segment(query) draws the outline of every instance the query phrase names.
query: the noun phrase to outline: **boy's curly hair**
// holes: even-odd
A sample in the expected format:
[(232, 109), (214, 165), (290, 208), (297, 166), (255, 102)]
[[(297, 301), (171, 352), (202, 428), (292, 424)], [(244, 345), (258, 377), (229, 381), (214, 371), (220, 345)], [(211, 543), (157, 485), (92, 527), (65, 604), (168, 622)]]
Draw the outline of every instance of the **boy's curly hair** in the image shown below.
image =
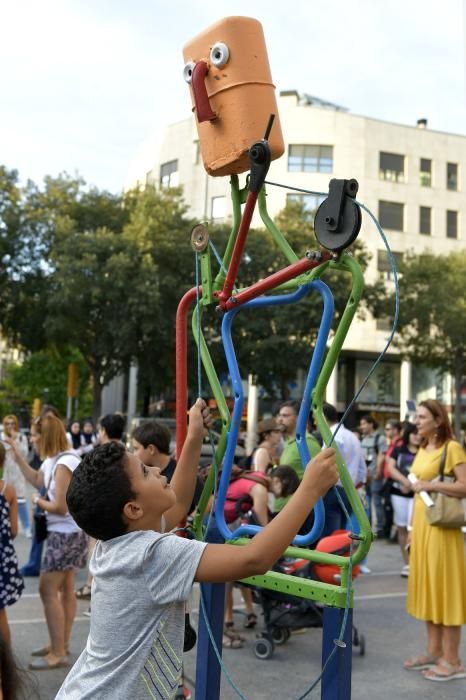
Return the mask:
[(130, 479), (126, 469), (127, 459), (125, 448), (121, 443), (110, 442), (97, 447), (91, 452), (86, 454), (74, 472), (67, 492), (66, 499), (69, 511), (76, 522), (86, 533), (96, 539), (107, 540), (123, 535), (127, 532), (127, 526), (121, 517), (124, 505), (136, 496), (131, 489)]

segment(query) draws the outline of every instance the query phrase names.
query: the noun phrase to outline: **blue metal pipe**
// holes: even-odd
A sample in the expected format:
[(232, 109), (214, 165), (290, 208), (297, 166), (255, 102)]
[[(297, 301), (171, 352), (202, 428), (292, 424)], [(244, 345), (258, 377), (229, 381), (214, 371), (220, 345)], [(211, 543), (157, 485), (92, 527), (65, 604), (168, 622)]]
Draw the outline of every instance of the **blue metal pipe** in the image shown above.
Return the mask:
[[(225, 539), (235, 539), (242, 536), (257, 534), (263, 528), (252, 525), (242, 525), (232, 532), (227, 526), (224, 515), (224, 508), (238, 437), (244, 402), (244, 393), (231, 335), (232, 322), (239, 311), (244, 308), (260, 308), (265, 306), (286, 305), (297, 302), (312, 290), (319, 291), (323, 299), (324, 307), (315, 348), (312, 356), (305, 389), (305, 396), (308, 416), (311, 399), (311, 393), (320, 372), (333, 319), (334, 307), (333, 296), (328, 286), (319, 279), (300, 287), (292, 294), (260, 297), (226, 313), (222, 323), (222, 338), (234, 392), (234, 404), (217, 496), (215, 514), (217, 527)], [(294, 537), (293, 544), (297, 546), (307, 546), (319, 537), (324, 525), (325, 513), (322, 498), (314, 507), (315, 518), (313, 527), (308, 534)], [(305, 450), (298, 445), (299, 452), (304, 468), (309, 460), (309, 453), (305, 439), (300, 440), (305, 446)], [(303, 414), (303, 407), (300, 408), (299, 419)], [(301, 427), (300, 435), (305, 435)]]

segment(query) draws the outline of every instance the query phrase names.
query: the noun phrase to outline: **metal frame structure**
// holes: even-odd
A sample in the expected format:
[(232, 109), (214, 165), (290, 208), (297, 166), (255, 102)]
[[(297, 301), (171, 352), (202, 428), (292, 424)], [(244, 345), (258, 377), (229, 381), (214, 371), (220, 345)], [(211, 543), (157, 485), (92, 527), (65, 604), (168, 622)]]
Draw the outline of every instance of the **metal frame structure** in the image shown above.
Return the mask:
[[(176, 321), (177, 451), (181, 450), (186, 435), (187, 381), (187, 321), (189, 312), (196, 301), (192, 316), (192, 331), (208, 381), (222, 420), (221, 436), (215, 452), (215, 464), (224, 466), (217, 497), (217, 522), (224, 537), (240, 547), (248, 542), (241, 535), (255, 533), (259, 529), (248, 525), (231, 534), (223, 520), (223, 507), (242, 411), (242, 390), (231, 338), (231, 323), (242, 307), (260, 308), (269, 305), (293, 303), (313, 289), (320, 292), (324, 299), (324, 316), (316, 348), (313, 354), (297, 425), (297, 442), (302, 463), (307, 464), (309, 456), (305, 435), (305, 427), (311, 404), (315, 421), (326, 445), (332, 444), (332, 435), (321, 411), (325, 389), (336, 363), (362, 294), (363, 278), (360, 267), (351, 255), (340, 251), (336, 254), (323, 250), (308, 253), (300, 260), (267, 213), (265, 189), (262, 185), (258, 191), (240, 190), (237, 176), (231, 176), (231, 193), (233, 208), (233, 225), (217, 276), (213, 280), (208, 237), (195, 249), (200, 258), (201, 284), (186, 293), (179, 304)], [(273, 572), (245, 579), (245, 583), (286, 593), (320, 602), (325, 605), (323, 642), (323, 663), (328, 657), (341, 626), (343, 609), (347, 608), (346, 646), (339, 647), (323, 678), (321, 692), (324, 700), (349, 700), (351, 692), (351, 639), (352, 601), (350, 560), (346, 557), (291, 546), (285, 552), (286, 556), (337, 566), (340, 570), (340, 585), (333, 585)], [(196, 682), (196, 699), (201, 700), (216, 700), (220, 691), (220, 665), (212, 645), (211, 635), (220, 655), (222, 644), (224, 586), (202, 584), (201, 589), (203, 615), (200, 614)], [(288, 263), (283, 269), (245, 289), (233, 290), (256, 201), (263, 222)], [(235, 391), (235, 407), (231, 415), (225, 400), (215, 368), (202, 332), (202, 310), (215, 303), (223, 313), (222, 331), (226, 355)], [(357, 547), (351, 559), (353, 566), (361, 561), (369, 550), (373, 537), (366, 514), (340, 453), (336, 447), (339, 477), (360, 527)], [(327, 340), (333, 313), (333, 298), (328, 288), (320, 279), (328, 269), (351, 275), (352, 284), (350, 295), (327, 352)], [(216, 469), (210, 469), (192, 526), (194, 537), (204, 539), (203, 514), (212, 493), (217, 490)], [(318, 539), (324, 523), (324, 509), (321, 503), (316, 509), (313, 530), (303, 538), (297, 537), (293, 544), (305, 545)], [(245, 210), (241, 218), (241, 206), (244, 202)], [(274, 296), (263, 296), (273, 291)]]

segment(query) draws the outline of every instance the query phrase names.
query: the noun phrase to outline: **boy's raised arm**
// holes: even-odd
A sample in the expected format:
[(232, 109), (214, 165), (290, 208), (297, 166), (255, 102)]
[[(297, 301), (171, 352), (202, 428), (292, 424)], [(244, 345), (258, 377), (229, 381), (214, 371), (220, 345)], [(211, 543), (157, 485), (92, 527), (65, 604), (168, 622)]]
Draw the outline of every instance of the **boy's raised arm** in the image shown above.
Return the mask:
[(203, 582), (220, 582), (236, 580), (268, 571), (283, 553), (301, 527), (317, 500), (327, 492), (338, 480), (335, 452), (333, 448), (326, 448), (310, 461), (298, 489), (282, 511), (257, 535), (246, 546), (226, 545), (208, 545), (200, 561), (196, 574), (195, 580)]
[(209, 409), (203, 399), (198, 398), (189, 412), (189, 422), (187, 436), (171, 482), (172, 486), (177, 497), (177, 503), (165, 513), (165, 518), (167, 530), (173, 529), (188, 513), (193, 499), (198, 471), (199, 461), (204, 434), (204, 429), (211, 427), (212, 419)]

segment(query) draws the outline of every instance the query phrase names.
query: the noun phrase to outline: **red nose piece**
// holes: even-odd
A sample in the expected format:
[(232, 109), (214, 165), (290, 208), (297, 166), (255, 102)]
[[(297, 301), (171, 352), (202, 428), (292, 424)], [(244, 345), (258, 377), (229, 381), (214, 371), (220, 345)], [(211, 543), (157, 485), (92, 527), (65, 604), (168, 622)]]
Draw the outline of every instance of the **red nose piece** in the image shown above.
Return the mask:
[(205, 83), (205, 79), (208, 69), (207, 63), (204, 61), (198, 61), (193, 69), (192, 78), (192, 87), (197, 117), (199, 123), (206, 121), (212, 121), (217, 117), (216, 113), (211, 109)]

